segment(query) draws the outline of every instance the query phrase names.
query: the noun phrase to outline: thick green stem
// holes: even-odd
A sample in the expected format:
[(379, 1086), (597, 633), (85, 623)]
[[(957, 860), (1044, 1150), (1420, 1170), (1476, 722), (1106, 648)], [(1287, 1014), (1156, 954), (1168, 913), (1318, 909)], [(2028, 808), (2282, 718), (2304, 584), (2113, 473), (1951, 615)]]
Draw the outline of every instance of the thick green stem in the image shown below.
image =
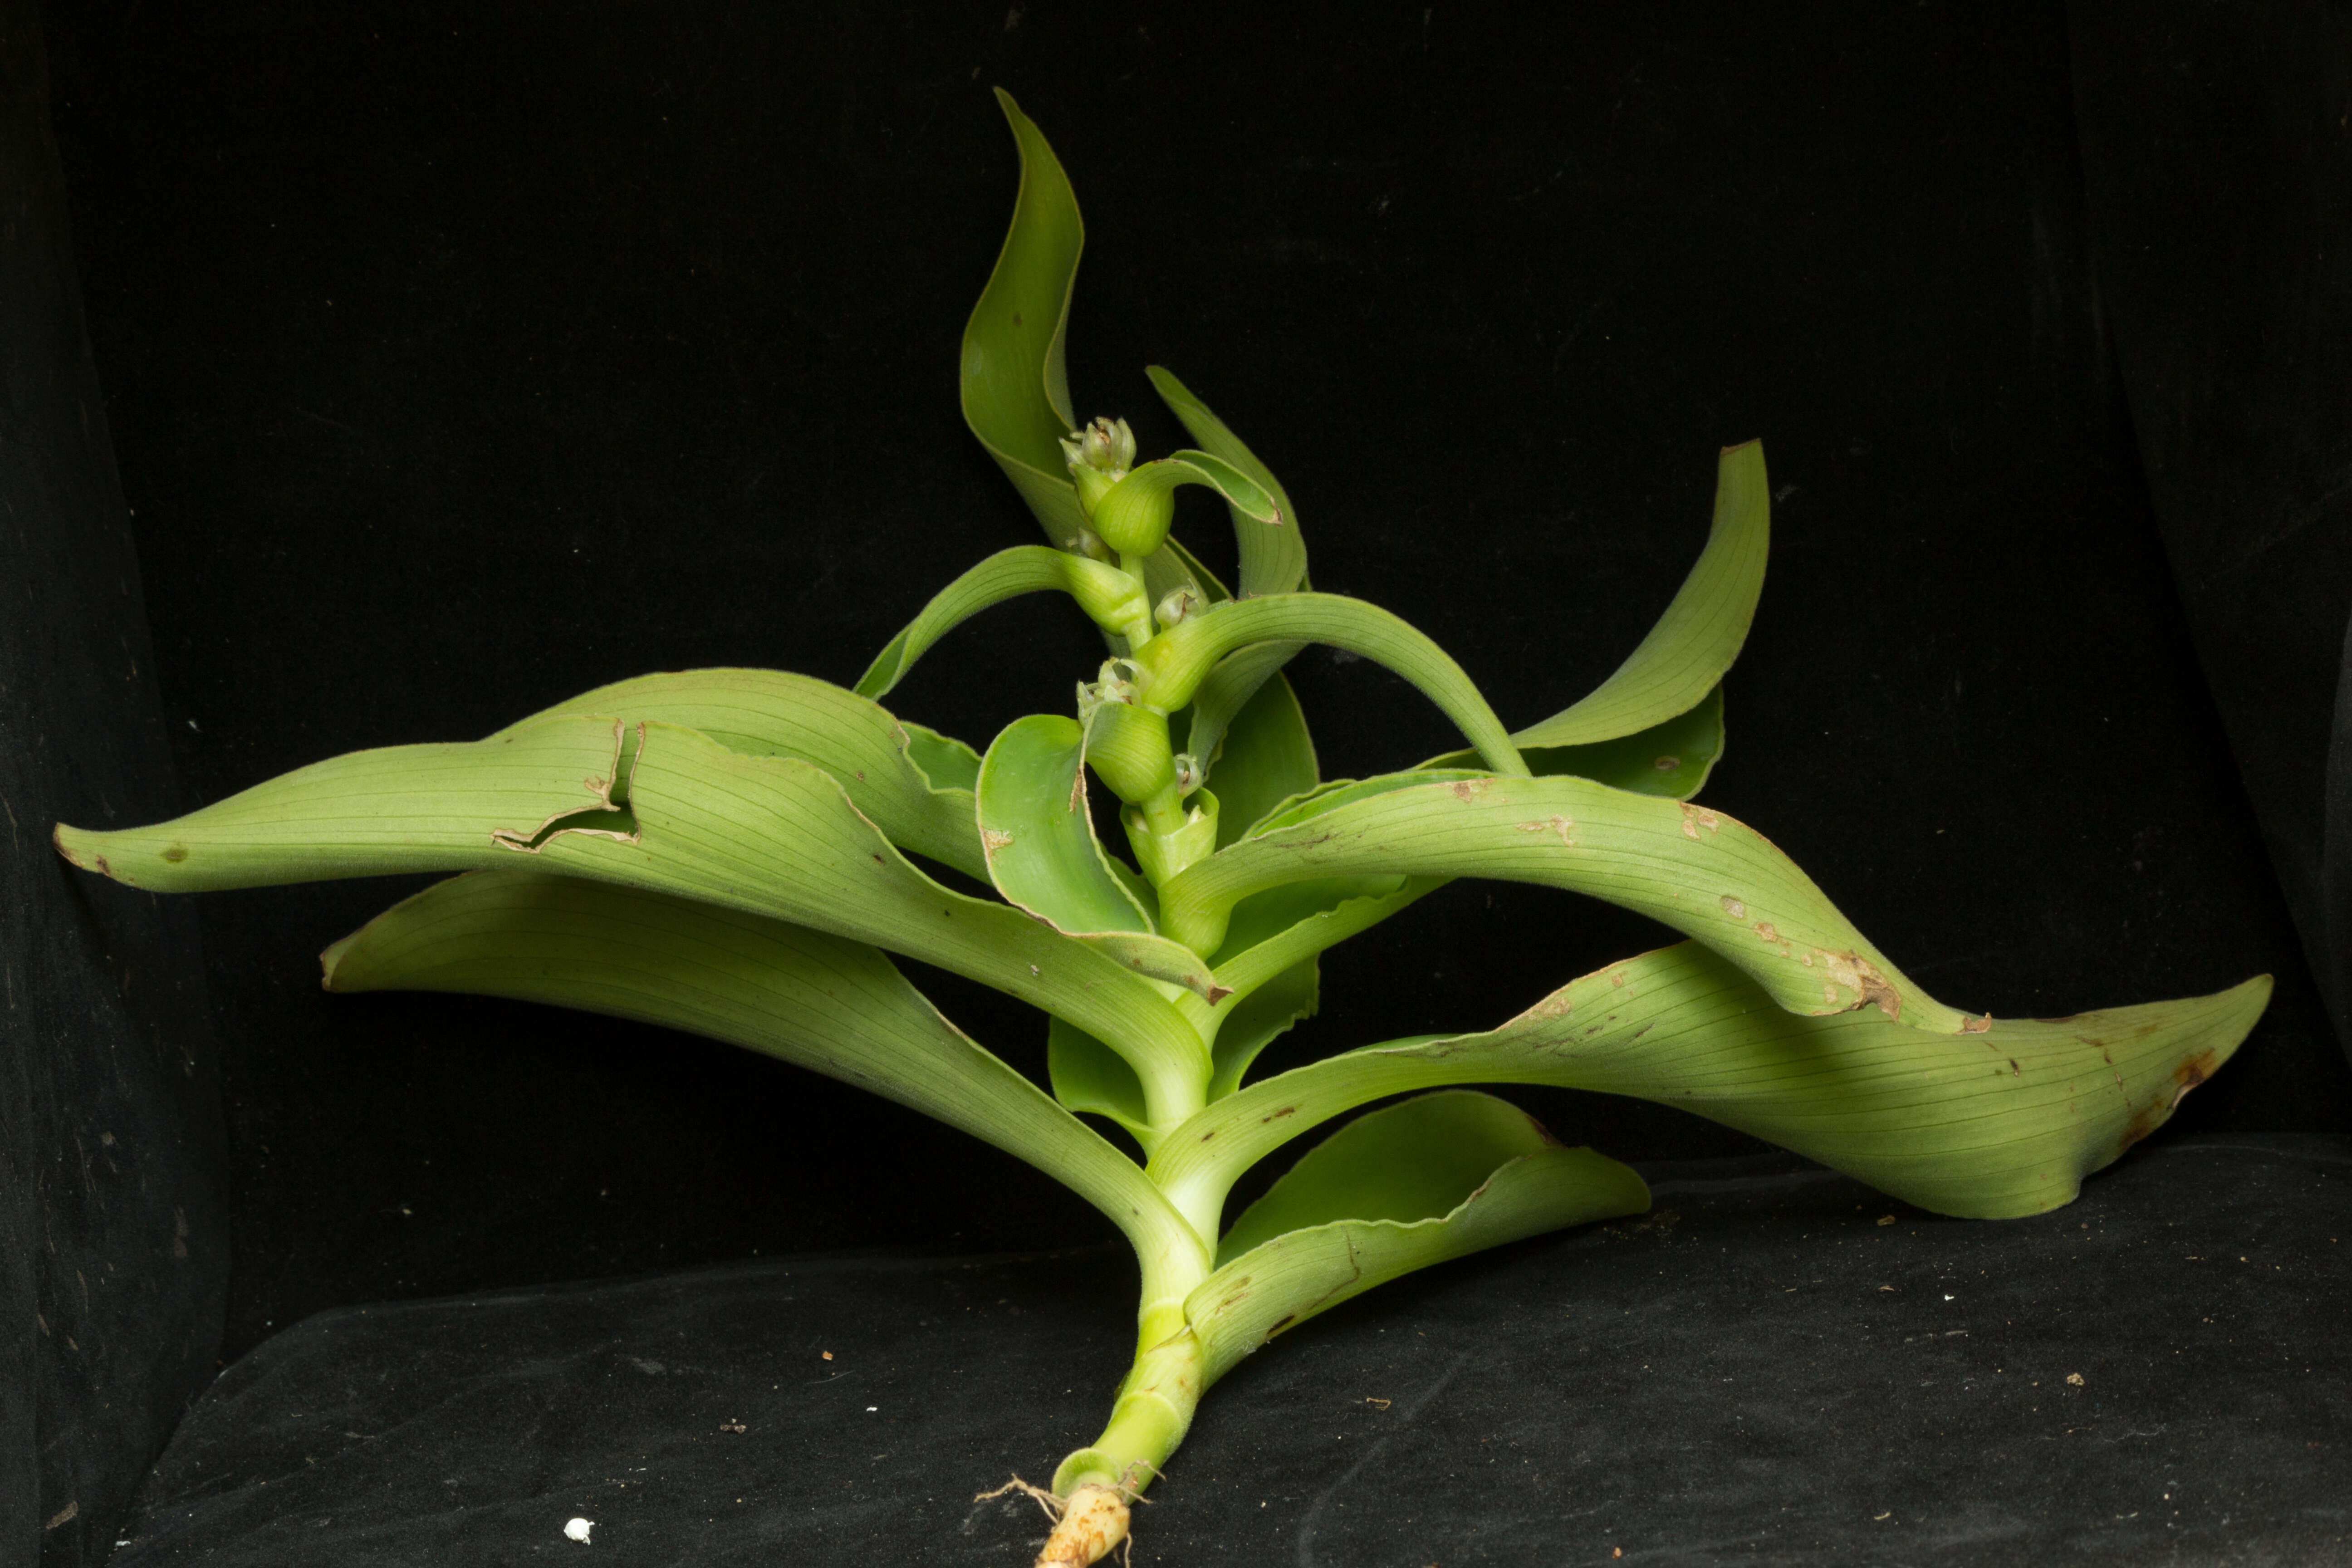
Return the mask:
[(1138, 1249), (1143, 1265), (1143, 1300), (1139, 1314), (1138, 1349), (1131, 1369), (1121, 1384), (1108, 1422), (1095, 1442), (1066, 1456), (1055, 1471), (1052, 1490), (1066, 1499), (1088, 1483), (1140, 1492), (1183, 1438), (1206, 1384), (1206, 1358), (1200, 1340), (1184, 1315), (1185, 1299), (1210, 1274), (1213, 1258), (1206, 1244), (1192, 1247), (1169, 1246), (1149, 1256)]

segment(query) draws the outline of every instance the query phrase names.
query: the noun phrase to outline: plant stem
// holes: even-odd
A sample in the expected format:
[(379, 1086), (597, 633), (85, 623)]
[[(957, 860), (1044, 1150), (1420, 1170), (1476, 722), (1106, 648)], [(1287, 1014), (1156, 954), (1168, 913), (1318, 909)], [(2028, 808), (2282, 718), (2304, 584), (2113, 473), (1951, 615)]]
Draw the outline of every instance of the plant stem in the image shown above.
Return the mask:
[(1214, 1258), (1205, 1244), (1138, 1251), (1144, 1273), (1137, 1353), (1115, 1401), (1109, 1419), (1097, 1441), (1066, 1456), (1055, 1471), (1052, 1490), (1065, 1499), (1089, 1483), (1139, 1493), (1157, 1476), (1160, 1466), (1182, 1440), (1205, 1385), (1205, 1353), (1184, 1312), (1185, 1299), (1209, 1274)]

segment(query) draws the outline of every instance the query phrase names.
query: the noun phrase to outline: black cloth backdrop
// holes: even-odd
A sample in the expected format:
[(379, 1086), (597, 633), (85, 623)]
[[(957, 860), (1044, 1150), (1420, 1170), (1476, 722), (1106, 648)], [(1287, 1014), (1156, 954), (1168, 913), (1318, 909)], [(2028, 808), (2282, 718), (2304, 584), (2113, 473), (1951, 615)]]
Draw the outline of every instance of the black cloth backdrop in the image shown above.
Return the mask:
[(111, 1530), (188, 1399), (215, 1372), (229, 1257), (216, 1197), (223, 1160), (216, 1067), (204, 1006), (196, 912), (69, 873), (49, 850), (47, 824), (60, 816), (125, 824), (174, 809), (171, 755), (163, 741), (142, 591), (87, 340), (47, 98), (39, 32), (30, 5), (5, 0), (0, 6), (0, 1564), (98, 1562), (113, 1541)]
[(2340, 711), (2352, 588), (2352, 12), (2322, 4), (2252, 7), (2086, 2), (2070, 6), (2078, 111), (2098, 278), (2149, 491), (2193, 635), (2275, 869), (2343, 1040), (2352, 997), (2352, 710)]
[[(1729, 690), (1730, 748), (1707, 798), (1771, 834), (1899, 962), (1944, 997), (2000, 1014), (2045, 1014), (2280, 976), (2273, 1011), (2236, 1062), (2183, 1108), (2181, 1131), (2340, 1130), (2352, 1091), (2289, 914), (2324, 909), (2319, 782), (2344, 603), (2328, 604), (2326, 457), (2341, 433), (2326, 361), (2227, 360), (2240, 382), (2150, 435), (2168, 365), (2326, 327), (2315, 298), (2147, 257), (2219, 242), (2153, 202), (2242, 203), (2247, 166), (2301, 182), (2266, 210), (2283, 236), (2234, 255), (2252, 277), (2342, 218), (2344, 196), (2294, 127), (2336, 121), (2322, 13), (2280, 13), (2268, 46), (2211, 52), (2206, 94), (2276, 100), (2277, 156), (2183, 163), (2160, 133), (2193, 118), (2147, 8), (1834, 6), (1643, 15), (1586, 8), (549, 5), (140, 6), (126, 0), (54, 0), (45, 12), (82, 289), (146, 578), (163, 713), (188, 801), (353, 747), (479, 734), (572, 690), (657, 667), (772, 664), (845, 681), (941, 580), (1034, 529), (955, 415), (955, 340), (1001, 238), (1015, 163), (986, 88), (1011, 88), (1062, 151), (1090, 224), (1070, 342), (1079, 411), (1127, 414), (1153, 450), (1179, 443), (1139, 366), (1170, 363), (1260, 448), (1299, 500), (1318, 585), (1388, 604), (1452, 648), (1515, 723), (1550, 712), (1609, 671), (1665, 603), (1703, 539), (1715, 448), (1764, 436), (1779, 504), (1765, 605)], [(572, 1016), (436, 997), (324, 998), (311, 956), (408, 884), (218, 895), (197, 905), (224, 1071), (232, 1280), (224, 1356), (324, 1307), (877, 1242), (922, 1253), (1087, 1241), (1099, 1222), (1022, 1166), (836, 1086), (698, 1042)], [(1513, 889), (1456, 887), (1327, 962), (1325, 1009), (1269, 1065), (1370, 1038), (1502, 1018), (1566, 978), (1664, 935), (1612, 911)], [(992, 613), (920, 668), (898, 706), (980, 743), (1018, 712), (1062, 708), (1100, 647), (1067, 609), (1035, 600)], [(1378, 670), (1311, 654), (1295, 668), (1329, 776), (1397, 766), (1450, 744), (1442, 719)], [(1753, 1151), (1671, 1110), (1530, 1093), (1559, 1134), (1638, 1159)], [(2201, 554), (2301, 506), (2315, 521), (2263, 556), (2298, 629), (2263, 678), (2265, 598)], [(1026, 1068), (1041, 1065), (1034, 1021), (971, 988), (924, 974), (952, 1016)], [(1187, 506), (1179, 525), (1213, 561), (1232, 554), (1213, 508)], [(2210, 477), (2256, 426), (2278, 450)]]
[[(1765, 436), (1780, 503), (1765, 606), (1729, 693), (1730, 749), (1709, 798), (1772, 835), (1922, 982), (1972, 1006), (2036, 1015), (2283, 974), (2264, 1032), (2184, 1113), (2198, 1126), (2340, 1125), (2347, 1087), (2189, 645), (2154, 528), (2093, 281), (2063, 16), (2049, 7), (1653, 18), (1573, 12), (1240, 12), (644, 7), (131, 9), (60, 6), (59, 99), (97, 346), (149, 574), (171, 732), (195, 799), (360, 745), (478, 734), (574, 689), (647, 668), (756, 662), (845, 680), (941, 580), (1034, 528), (961, 426), (954, 344), (1009, 211), (1015, 165), (987, 86), (1011, 87), (1063, 151), (1091, 227), (1069, 339), (1078, 401), (1134, 418), (1151, 449), (1177, 444), (1139, 370), (1167, 362), (1259, 446), (1298, 498), (1318, 584), (1391, 605), (1454, 649), (1514, 722), (1551, 711), (1610, 669), (1664, 604), (1703, 538), (1715, 448)], [(204, 900), (226, 1068), (238, 1258), (228, 1348), (331, 1302), (860, 1242), (981, 1247), (1099, 1232), (1090, 1215), (1010, 1163), (803, 1075), (632, 1028), (456, 999), (322, 997), (310, 955), (402, 889), (351, 884)], [(1506, 1016), (1556, 983), (1662, 935), (1631, 918), (1530, 892), (1458, 886), (1329, 961), (1324, 1016), (1276, 1055)], [(918, 669), (901, 710), (981, 742), (1019, 711), (1059, 708), (1100, 653), (1073, 612), (1037, 599), (996, 611)], [(1329, 775), (1374, 772), (1447, 745), (1444, 721), (1381, 672), (1311, 655), (1297, 671)], [(1559, 1132), (1637, 1156), (1748, 1148), (1675, 1112), (1538, 1095)], [(943, 983), (942, 999), (981, 1038), (1034, 1066), (1037, 1029), (1017, 1010)], [(1224, 523), (1203, 505), (1181, 525), (1217, 556)]]

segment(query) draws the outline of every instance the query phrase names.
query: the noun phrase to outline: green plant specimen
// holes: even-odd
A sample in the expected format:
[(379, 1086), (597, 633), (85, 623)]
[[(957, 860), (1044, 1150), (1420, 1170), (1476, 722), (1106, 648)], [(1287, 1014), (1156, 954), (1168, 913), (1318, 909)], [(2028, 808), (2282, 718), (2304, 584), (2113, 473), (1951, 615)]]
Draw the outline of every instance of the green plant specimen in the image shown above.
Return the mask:
[[(1217, 1378), (1285, 1330), (1389, 1279), (1484, 1247), (1648, 1206), (1639, 1176), (1591, 1150), (1560, 1147), (1518, 1109), (1465, 1085), (1550, 1084), (1664, 1100), (1792, 1149), (1927, 1209), (1965, 1216), (2021, 1216), (2063, 1205), (2233, 1051), (2266, 1004), (2266, 976), (2215, 995), (2047, 1020), (1992, 1020), (1933, 998), (1851, 925), (1799, 868), (1748, 826), (1692, 803), (1723, 743), (1721, 679), (1744, 641), (1764, 578), (1769, 498), (1760, 445), (1722, 452), (1709, 541), (1663, 619), (1610, 679), (1552, 718), (1511, 732), (1448, 654), (1385, 609), (1309, 589), (1298, 512), (1273, 473), (1172, 374), (1150, 374), (1199, 447), (1141, 462), (1124, 422), (1076, 420), (1062, 342), (1083, 234), (1068, 181), (1041, 135), (1005, 98), (1024, 170), (1011, 231), (962, 343), (964, 415), (1039, 519), (1048, 542), (999, 551), (951, 583), (883, 650), (853, 691), (794, 674), (736, 668), (657, 674), (598, 689), (478, 742), (364, 751), (303, 768), (171, 823), (118, 832), (56, 829), (68, 860), (137, 887), (178, 892), (397, 872), (457, 871), (325, 951), (330, 990), (432, 989), (531, 999), (695, 1030), (864, 1086), (1013, 1152), (1094, 1203), (1132, 1241), (1141, 1275), (1136, 1356), (1098, 1436), (1063, 1459), (1044, 1499), (1059, 1520), (1040, 1563), (1092, 1563), (1126, 1538), (1129, 1501), (1156, 1478)], [(1494, 1029), (1374, 1044), (1251, 1083), (1253, 1058), (1318, 1005), (1318, 954), (1461, 876), (1577, 890), (1643, 912), (1689, 939), (1582, 976)], [(980, 752), (877, 705), (932, 646), (984, 607), (1048, 590), (1066, 595), (1101, 628), (1110, 652), (1069, 713), (1023, 717)], [(1309, 641), (1340, 647), (1396, 670), (1456, 723), (1465, 749), (1374, 779), (1324, 782), (1283, 664)], [(1021, 998), (1046, 1018), (1051, 1094), (959, 1031), (885, 955), (929, 963)], [(1221, 496), (1239, 534), (1239, 583), (1230, 591), (1169, 534), (1178, 488)], [(1297, 1161), (1254, 1205), (1228, 1218), (1233, 1183), (1298, 1135), (1378, 1101)], [(1096, 837), (1088, 790), (1118, 798), (1130, 864)], [(926, 874), (918, 858), (985, 881), (996, 898), (967, 896)], [(1115, 1122), (1142, 1152), (1136, 1160), (1079, 1116)]]

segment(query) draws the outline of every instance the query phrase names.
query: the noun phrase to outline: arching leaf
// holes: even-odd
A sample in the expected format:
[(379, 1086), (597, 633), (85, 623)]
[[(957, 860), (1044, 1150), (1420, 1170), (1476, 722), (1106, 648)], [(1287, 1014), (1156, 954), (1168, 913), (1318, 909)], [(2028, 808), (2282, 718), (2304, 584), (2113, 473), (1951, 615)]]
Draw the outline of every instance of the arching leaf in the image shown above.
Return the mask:
[(949, 1022), (874, 948), (793, 924), (646, 890), (526, 869), (472, 873), (437, 885), (390, 910), (322, 955), (330, 991), (436, 990), (536, 1001), (648, 1022), (742, 1046), (864, 1088), (965, 1131), (1036, 1166), (1086, 1198), (1142, 1246), (1181, 1246), (1189, 1228), (1128, 1159)]

